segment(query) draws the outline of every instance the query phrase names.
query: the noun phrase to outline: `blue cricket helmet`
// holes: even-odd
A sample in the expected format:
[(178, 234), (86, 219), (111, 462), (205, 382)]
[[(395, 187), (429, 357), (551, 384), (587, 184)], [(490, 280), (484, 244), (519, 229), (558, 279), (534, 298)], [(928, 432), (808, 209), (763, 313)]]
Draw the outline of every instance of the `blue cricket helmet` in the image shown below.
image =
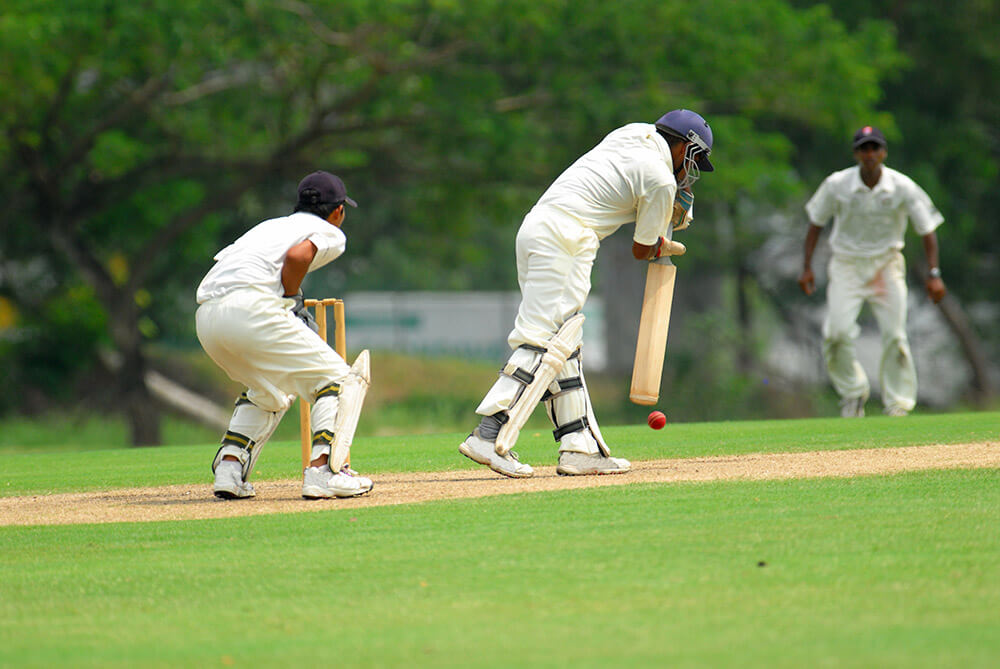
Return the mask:
[(714, 167), (709, 160), (713, 145), (713, 135), (709, 125), (702, 116), (693, 111), (685, 109), (676, 109), (665, 114), (654, 124), (659, 130), (678, 137), (693, 144), (687, 148), (689, 155), (685, 157), (695, 163), (700, 171), (709, 172), (714, 171)]

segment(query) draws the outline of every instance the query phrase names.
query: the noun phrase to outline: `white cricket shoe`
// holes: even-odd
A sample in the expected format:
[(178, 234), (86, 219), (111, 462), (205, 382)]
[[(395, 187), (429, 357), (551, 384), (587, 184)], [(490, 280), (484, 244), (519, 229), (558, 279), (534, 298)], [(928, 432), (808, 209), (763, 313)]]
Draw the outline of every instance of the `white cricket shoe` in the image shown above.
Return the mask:
[(567, 451), (562, 451), (559, 456), (559, 460), (556, 470), (557, 474), (565, 476), (584, 475), (593, 475), (616, 474), (628, 472), (631, 468), (631, 464), (627, 459), (605, 456), (600, 453), (594, 454), (589, 454)]
[(242, 480), (242, 465), (238, 462), (224, 459), (216, 468), (213, 492), (216, 497), (223, 499), (241, 499), (255, 496), (255, 491), (251, 483)]
[(529, 465), (520, 462), (516, 453), (512, 451), (502, 456), (496, 453), (494, 441), (489, 441), (481, 437), (478, 426), (459, 447), (459, 452), (479, 464), (485, 465), (497, 473), (513, 478), (527, 478), (533, 476), (533, 468)]
[(865, 395), (860, 397), (842, 399), (840, 403), (841, 417), (847, 418), (860, 417), (865, 417), (865, 405), (867, 398)]
[(909, 412), (901, 407), (895, 405), (884, 408), (883, 412), (886, 416), (895, 417), (903, 417), (907, 416)]
[(326, 465), (320, 467), (310, 467), (304, 470), (302, 494), (304, 499), (348, 498), (362, 495), (370, 491), (374, 483), (366, 477), (358, 476), (356, 472), (346, 467), (336, 474)]

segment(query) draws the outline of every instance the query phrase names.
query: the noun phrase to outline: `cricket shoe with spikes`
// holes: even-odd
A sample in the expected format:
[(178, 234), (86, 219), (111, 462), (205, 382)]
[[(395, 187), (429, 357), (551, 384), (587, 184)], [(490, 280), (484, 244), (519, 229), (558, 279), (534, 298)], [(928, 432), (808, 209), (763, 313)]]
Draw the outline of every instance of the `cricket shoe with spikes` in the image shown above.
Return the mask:
[(557, 474), (565, 476), (617, 474), (624, 473), (631, 470), (631, 464), (627, 459), (605, 456), (600, 453), (590, 454), (567, 451), (560, 452), (559, 460), (556, 470)]
[(846, 398), (841, 400), (840, 405), (841, 417), (848, 418), (858, 418), (865, 417), (865, 404), (867, 400), (867, 396), (860, 396), (862, 397)]
[(480, 431), (478, 426), (459, 447), (459, 452), (479, 464), (485, 465), (495, 472), (511, 478), (527, 478), (533, 476), (533, 469), (530, 465), (520, 462), (516, 453), (510, 451), (502, 456), (496, 453), (495, 441), (486, 440), (480, 436)]
[(334, 473), (327, 464), (320, 467), (310, 467), (305, 469), (303, 482), (302, 497), (308, 499), (346, 498), (355, 497), (368, 493), (373, 488), (373, 483), (370, 479), (360, 476), (346, 465), (340, 472)]
[(255, 491), (251, 483), (242, 480), (242, 465), (236, 461), (224, 460), (216, 467), (213, 494), (217, 497), (223, 499), (241, 499), (255, 496)]

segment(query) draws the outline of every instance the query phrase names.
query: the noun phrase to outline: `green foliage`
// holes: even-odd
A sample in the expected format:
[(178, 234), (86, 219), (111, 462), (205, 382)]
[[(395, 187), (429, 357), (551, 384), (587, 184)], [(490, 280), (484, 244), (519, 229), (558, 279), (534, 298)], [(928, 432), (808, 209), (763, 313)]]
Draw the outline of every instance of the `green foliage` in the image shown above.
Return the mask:
[(93, 351), (105, 339), (106, 315), (88, 287), (77, 284), (65, 287), (48, 301), (37, 305), (34, 310), (23, 313), (15, 335), (0, 343), (0, 364), (4, 364), (3, 382), (0, 386), (0, 411), (14, 407), (39, 409), (32, 403), (40, 397), (35, 393), (42, 393), (60, 403), (73, 403), (80, 394), (77, 383), (93, 366)]
[[(1000, 109), (1000, 50), (995, 31), (1000, 22), (1000, 4), (987, 0), (959, 0), (949, 3), (921, 1), (901, 3), (890, 0), (843, 0), (830, 4), (834, 16), (855, 31), (865, 31), (872, 25), (891, 25), (906, 61), (882, 86), (881, 117), (875, 116), (872, 122), (885, 125), (890, 147), (888, 163), (914, 177), (927, 190), (947, 220), (939, 231), (943, 267), (948, 268), (947, 280), (951, 290), (968, 301), (995, 301), (994, 286), (1000, 283), (1000, 266), (996, 250), (1000, 244), (996, 225), (990, 225), (1000, 204), (1000, 146), (996, 132)], [(819, 159), (816, 168), (826, 168), (832, 161)], [(992, 328), (985, 327), (983, 334), (990, 337)], [(882, 120), (891, 113), (892, 125)], [(800, 0), (794, 5), (813, 5)], [(866, 60), (871, 52), (861, 52)]]
[[(289, 211), (296, 179), (319, 166), (341, 173), (363, 207), (349, 215), (349, 256), (311, 283), (332, 295), (359, 288), (494, 289), (514, 286), (513, 241), (517, 223), (548, 183), (570, 162), (620, 123), (653, 120), (672, 107), (701, 109), (717, 129), (717, 170), (699, 191), (699, 209), (708, 221), (729, 218), (741, 202), (752, 201), (752, 212), (768, 212), (794, 199), (803, 188), (794, 169), (796, 137), (845, 132), (879, 102), (881, 82), (901, 61), (887, 23), (870, 22), (850, 31), (823, 6), (795, 9), (787, 0), (680, 2), (641, 0), (625, 5), (596, 1), (526, 0), (465, 3), (398, 0), (319, 0), (307, 4), (269, 1), (56, 3), (16, 1), (0, 19), (0, 195), (8, 205), (0, 216), (4, 244), (0, 263), (41, 262), (52, 281), (36, 298), (45, 301), (69, 286), (87, 283), (107, 315), (109, 344), (126, 353), (150, 338), (190, 339), (191, 294), (213, 253), (259, 219)], [(32, 304), (26, 288), (2, 278), (0, 288), (25, 310)], [(111, 258), (124, 259), (125, 275), (108, 271)], [(750, 226), (742, 246), (752, 245), (762, 232)], [(717, 254), (720, 263), (735, 263), (739, 256)]]

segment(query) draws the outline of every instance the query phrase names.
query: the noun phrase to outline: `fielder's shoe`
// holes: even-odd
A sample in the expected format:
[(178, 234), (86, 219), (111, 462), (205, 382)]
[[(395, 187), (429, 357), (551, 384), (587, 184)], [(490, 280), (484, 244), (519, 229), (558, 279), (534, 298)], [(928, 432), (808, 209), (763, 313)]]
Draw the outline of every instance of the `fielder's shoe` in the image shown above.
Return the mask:
[(863, 397), (848, 398), (842, 399), (840, 403), (841, 417), (847, 418), (860, 417), (865, 417), (865, 404), (868, 397), (862, 396)]
[(308, 467), (304, 472), (302, 495), (304, 499), (346, 498), (360, 496), (370, 491), (374, 483), (369, 479), (358, 475), (346, 466), (338, 473), (334, 474), (327, 464), (321, 467)]
[(909, 412), (901, 407), (897, 406), (889, 406), (884, 409), (883, 412), (886, 416), (895, 417), (903, 417), (907, 416)]
[(497, 473), (513, 478), (525, 478), (533, 476), (533, 469), (530, 465), (519, 462), (517, 454), (512, 451), (503, 456), (496, 453), (495, 448), (495, 442), (483, 439), (480, 434), (478, 426), (459, 447), (459, 452), (477, 463), (485, 465)]
[(607, 457), (599, 453), (593, 455), (576, 452), (565, 451), (560, 453), (559, 460), (556, 470), (557, 474), (566, 476), (579, 475), (596, 475), (624, 473), (630, 471), (631, 465), (629, 461), (623, 458)]
[(237, 461), (223, 460), (216, 468), (213, 492), (215, 496), (224, 499), (237, 499), (255, 497), (255, 491), (251, 483), (242, 480), (242, 465)]

